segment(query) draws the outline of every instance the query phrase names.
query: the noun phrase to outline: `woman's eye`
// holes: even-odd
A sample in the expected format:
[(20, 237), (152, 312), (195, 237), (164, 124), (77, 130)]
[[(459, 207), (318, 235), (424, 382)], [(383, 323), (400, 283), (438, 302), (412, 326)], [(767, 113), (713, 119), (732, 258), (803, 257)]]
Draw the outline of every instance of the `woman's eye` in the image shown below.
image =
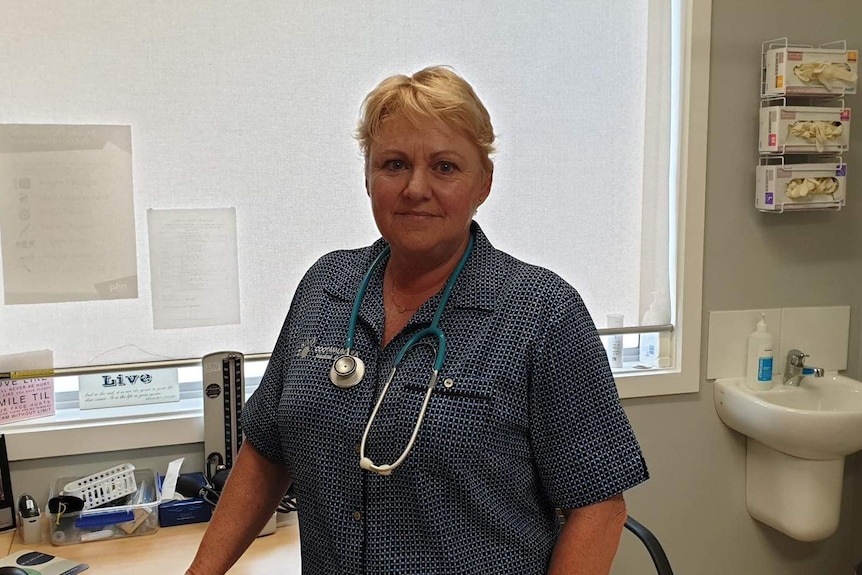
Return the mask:
[(457, 170), (457, 166), (453, 163), (444, 161), (437, 164), (437, 170), (444, 174), (449, 174), (453, 173)]
[(402, 170), (406, 168), (406, 162), (399, 160), (390, 160), (385, 163), (385, 167), (390, 170), (397, 171)]

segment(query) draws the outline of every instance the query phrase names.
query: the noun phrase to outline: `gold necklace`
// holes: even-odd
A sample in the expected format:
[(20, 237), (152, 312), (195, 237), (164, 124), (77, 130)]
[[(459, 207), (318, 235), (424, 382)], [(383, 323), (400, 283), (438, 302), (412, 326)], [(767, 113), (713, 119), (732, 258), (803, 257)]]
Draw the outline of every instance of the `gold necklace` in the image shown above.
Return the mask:
[(395, 294), (395, 281), (393, 276), (390, 276), (390, 287), (389, 291), (391, 298), (392, 302), (395, 307), (397, 312), (400, 314), (406, 313), (408, 311), (413, 311), (417, 310), (420, 306), (412, 307), (406, 307), (398, 303)]

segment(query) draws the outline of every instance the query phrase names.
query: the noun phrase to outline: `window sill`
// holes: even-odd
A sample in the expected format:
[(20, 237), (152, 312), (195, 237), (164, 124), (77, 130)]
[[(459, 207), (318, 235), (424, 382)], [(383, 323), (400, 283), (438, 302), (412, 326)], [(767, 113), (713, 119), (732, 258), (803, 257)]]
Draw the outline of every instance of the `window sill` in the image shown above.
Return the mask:
[(663, 369), (657, 368), (648, 370), (634, 370), (614, 373), (618, 393), (621, 399), (661, 396), (676, 394), (699, 392), (699, 382), (697, 376), (684, 377), (682, 371), (678, 369)]
[[(17, 461), (115, 451), (199, 443), (204, 442), (204, 430), (202, 398), (193, 398), (170, 403), (88, 410), (61, 409), (53, 416), (15, 422), (0, 426), (0, 432), (5, 434), (9, 461)], [(697, 392), (698, 380), (686, 381), (680, 372), (672, 369), (622, 371), (614, 374), (620, 397), (627, 398)]]
[(202, 399), (196, 397), (169, 404), (157, 404), (89, 410), (69, 409), (58, 410), (54, 416), (33, 419), (4, 424), (0, 429), (5, 436), (9, 461), (16, 461), (114, 451), (204, 442)]

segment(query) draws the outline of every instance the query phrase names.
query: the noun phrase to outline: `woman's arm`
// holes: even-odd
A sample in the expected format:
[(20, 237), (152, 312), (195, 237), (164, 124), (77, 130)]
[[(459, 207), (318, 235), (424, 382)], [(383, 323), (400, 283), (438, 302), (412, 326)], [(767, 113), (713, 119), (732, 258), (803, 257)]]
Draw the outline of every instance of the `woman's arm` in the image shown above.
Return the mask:
[(622, 530), (627, 517), (627, 513), (623, 495), (619, 494), (601, 502), (581, 508), (564, 510), (566, 519), (554, 550), (547, 575), (599, 575), (608, 574), (617, 550)]
[(187, 571), (187, 575), (223, 575), (238, 559), (265, 526), (290, 484), (290, 475), (284, 466), (261, 455), (250, 442), (245, 441), (239, 452), (236, 463), (231, 469), (228, 479), (192, 564)]

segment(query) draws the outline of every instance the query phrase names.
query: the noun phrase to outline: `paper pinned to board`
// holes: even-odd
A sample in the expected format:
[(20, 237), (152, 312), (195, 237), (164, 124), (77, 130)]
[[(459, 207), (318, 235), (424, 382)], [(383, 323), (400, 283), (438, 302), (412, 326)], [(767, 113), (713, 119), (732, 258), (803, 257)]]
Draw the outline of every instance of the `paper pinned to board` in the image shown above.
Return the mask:
[(237, 251), (236, 208), (205, 209), (147, 210), (154, 329), (172, 329), (240, 324), (239, 280)]
[(2, 249), (5, 304), (26, 304), (138, 298), (137, 259), (132, 179), (131, 126), (0, 124), (0, 180), (6, 184), (0, 191), (0, 243)]

